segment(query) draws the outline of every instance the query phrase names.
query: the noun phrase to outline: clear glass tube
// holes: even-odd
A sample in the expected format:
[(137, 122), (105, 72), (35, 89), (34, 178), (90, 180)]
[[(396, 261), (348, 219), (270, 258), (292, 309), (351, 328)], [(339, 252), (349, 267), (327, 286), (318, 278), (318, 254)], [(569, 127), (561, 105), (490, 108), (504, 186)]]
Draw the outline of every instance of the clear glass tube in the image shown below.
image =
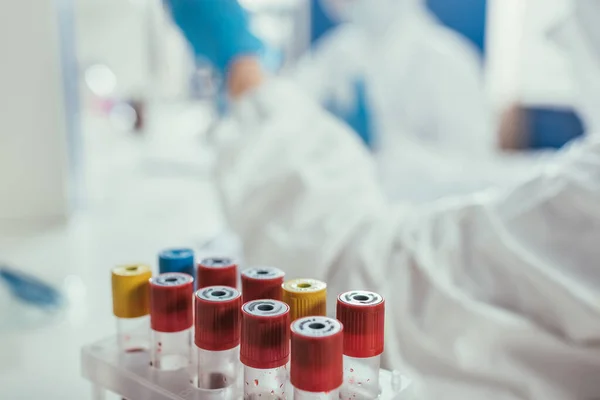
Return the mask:
[(172, 371), (187, 368), (191, 362), (191, 354), (192, 332), (191, 328), (183, 331), (170, 333), (159, 332), (152, 330), (151, 339), (151, 366), (160, 370)]
[(379, 380), (380, 360), (381, 355), (367, 358), (355, 358), (344, 355), (344, 383), (342, 387), (341, 396), (341, 400), (370, 400), (378, 398), (381, 392)]
[(117, 340), (119, 348), (122, 353), (128, 353), (150, 350), (150, 319), (148, 315), (137, 318), (116, 318), (117, 332)]
[(269, 369), (260, 369), (244, 366), (244, 399), (249, 400), (265, 400), (286, 399), (291, 396), (286, 395), (287, 387), (287, 383), (289, 378), (288, 369), (286, 365), (280, 367)]
[(304, 391), (294, 387), (294, 394), (293, 399), (296, 400), (340, 400), (340, 388), (327, 392), (310, 392)]
[(241, 364), (239, 360), (239, 346), (231, 349), (222, 351), (211, 351), (197, 348), (197, 357), (198, 369), (197, 386), (202, 389), (222, 389), (236, 384), (241, 375)]

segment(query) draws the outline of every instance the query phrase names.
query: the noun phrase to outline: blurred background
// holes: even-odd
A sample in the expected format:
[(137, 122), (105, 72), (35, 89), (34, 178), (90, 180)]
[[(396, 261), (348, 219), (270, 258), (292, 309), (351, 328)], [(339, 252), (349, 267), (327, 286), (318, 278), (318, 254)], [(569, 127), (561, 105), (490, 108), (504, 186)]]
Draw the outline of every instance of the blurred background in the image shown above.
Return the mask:
[[(46, 298), (33, 298), (9, 283), (0, 286), (0, 399), (89, 398), (89, 384), (79, 377), (79, 346), (113, 332), (108, 271), (114, 265), (129, 262), (155, 263), (156, 252), (168, 246), (189, 246), (201, 251), (239, 252), (239, 245), (222, 234), (225, 228), (209, 173), (213, 155), (208, 144), (212, 130), (225, 109), (220, 79), (209, 67), (195, 63), (183, 38), (163, 12), (161, 0), (19, 0), (0, 4), (0, 123), (0, 266), (40, 278), (58, 291)], [(565, 4), (560, 0), (429, 0), (427, 4), (441, 22), (465, 37), (477, 48), (485, 66), (487, 92), (497, 120), (498, 146), (508, 151), (559, 148), (584, 132), (581, 122), (573, 108), (574, 91), (563, 55), (548, 41), (547, 30), (565, 16)], [(291, 65), (334, 25), (315, 0), (245, 0), (255, 32), (267, 42), (269, 50), (262, 61), (274, 72)]]

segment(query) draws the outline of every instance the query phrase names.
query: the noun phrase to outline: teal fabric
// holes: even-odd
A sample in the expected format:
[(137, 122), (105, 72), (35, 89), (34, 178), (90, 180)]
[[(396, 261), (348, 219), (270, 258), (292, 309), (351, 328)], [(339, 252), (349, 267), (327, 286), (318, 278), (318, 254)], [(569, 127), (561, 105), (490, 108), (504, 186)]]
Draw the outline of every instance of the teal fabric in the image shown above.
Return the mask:
[(262, 42), (250, 32), (249, 27), (248, 15), (236, 0), (165, 0), (165, 4), (170, 11), (174, 20), (179, 27), (190, 44), (196, 56), (207, 60), (217, 68), (221, 73), (225, 72), (231, 61), (241, 54), (258, 54), (263, 48)]

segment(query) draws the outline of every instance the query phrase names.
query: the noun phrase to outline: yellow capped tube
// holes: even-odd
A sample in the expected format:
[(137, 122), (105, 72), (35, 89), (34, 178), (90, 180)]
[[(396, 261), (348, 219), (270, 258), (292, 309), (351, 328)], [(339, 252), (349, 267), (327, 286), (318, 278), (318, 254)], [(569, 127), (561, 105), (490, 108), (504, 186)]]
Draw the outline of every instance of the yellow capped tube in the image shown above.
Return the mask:
[(113, 312), (117, 319), (117, 333), (119, 346), (123, 352), (130, 352), (143, 350), (149, 348), (149, 300), (149, 280), (153, 276), (149, 266), (137, 264), (118, 266), (112, 270), (112, 282)]
[(153, 276), (150, 267), (143, 265), (128, 265), (119, 267), (112, 269), (112, 281), (113, 311), (114, 315), (119, 318), (135, 318), (144, 316), (149, 314), (149, 279)]
[(283, 292), (283, 301), (290, 306), (290, 319), (292, 322), (297, 319), (309, 316), (326, 316), (326, 304), (327, 284), (321, 281), (312, 279), (296, 279), (285, 282), (282, 286)]

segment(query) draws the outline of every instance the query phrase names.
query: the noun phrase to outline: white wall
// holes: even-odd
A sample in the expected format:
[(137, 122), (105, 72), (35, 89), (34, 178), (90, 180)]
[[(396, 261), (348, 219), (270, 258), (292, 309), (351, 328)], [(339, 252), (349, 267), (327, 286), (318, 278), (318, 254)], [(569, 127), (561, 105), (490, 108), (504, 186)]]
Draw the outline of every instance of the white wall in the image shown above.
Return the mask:
[(45, 0), (0, 1), (0, 225), (7, 220), (26, 220), (41, 221), (63, 218), (68, 214), (69, 205), (67, 191), (68, 182), (67, 139), (63, 86), (60, 63), (57, 16), (54, 2)]

